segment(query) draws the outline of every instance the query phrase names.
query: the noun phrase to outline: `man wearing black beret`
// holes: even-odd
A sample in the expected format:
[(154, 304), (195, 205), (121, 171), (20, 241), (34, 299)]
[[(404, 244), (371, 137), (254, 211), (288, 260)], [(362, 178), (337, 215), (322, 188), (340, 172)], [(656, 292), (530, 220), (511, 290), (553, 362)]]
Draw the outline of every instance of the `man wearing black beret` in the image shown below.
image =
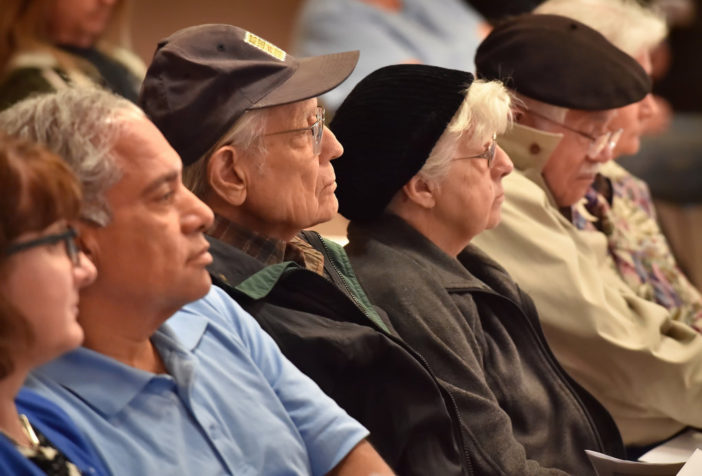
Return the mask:
[(583, 198), (601, 165), (609, 161), (620, 132), (609, 128), (615, 109), (641, 100), (650, 90), (645, 72), (629, 55), (602, 41), (602, 35), (576, 21), (553, 15), (525, 15), (506, 22), (493, 30), (479, 47), (476, 57), (477, 75), (490, 79), (503, 79), (522, 103), (516, 112), (516, 126), (498, 141), (515, 163), (515, 172), (504, 181), (505, 199), (502, 224), (476, 238), (473, 242), (502, 264), (535, 301), (546, 337), (559, 360), (574, 378), (601, 401), (613, 416), (627, 443), (634, 446), (649, 445), (669, 437), (687, 426), (702, 427), (702, 338), (688, 326), (672, 320), (667, 309), (637, 296), (610, 264), (605, 234), (579, 231), (569, 222), (569, 209)]

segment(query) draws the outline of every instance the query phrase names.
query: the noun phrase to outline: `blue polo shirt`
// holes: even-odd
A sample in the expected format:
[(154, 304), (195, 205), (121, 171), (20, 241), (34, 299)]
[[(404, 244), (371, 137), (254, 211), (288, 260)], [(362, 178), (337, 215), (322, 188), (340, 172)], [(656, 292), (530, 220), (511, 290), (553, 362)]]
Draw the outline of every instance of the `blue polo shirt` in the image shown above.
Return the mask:
[(111, 472), (115, 474), (254, 475), (280, 475), (325, 474), (369, 433), (286, 359), (273, 341), (254, 320), (221, 290), (213, 286), (207, 297), (186, 306), (167, 321), (152, 338), (170, 374), (155, 374), (136, 369), (85, 348), (80, 348), (36, 370), (28, 380), (27, 385), (61, 406), (90, 440)]

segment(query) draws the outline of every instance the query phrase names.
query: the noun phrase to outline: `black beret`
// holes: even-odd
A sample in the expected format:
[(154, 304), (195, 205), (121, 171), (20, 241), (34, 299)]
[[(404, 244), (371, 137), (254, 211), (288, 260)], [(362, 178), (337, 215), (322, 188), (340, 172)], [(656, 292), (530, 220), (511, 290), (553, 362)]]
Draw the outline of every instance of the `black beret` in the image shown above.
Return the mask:
[(465, 98), (465, 92), (473, 81), (472, 73), (425, 65), (401, 64), (382, 68), (372, 73), (357, 84), (338, 109), (329, 127), (344, 147), (344, 154), (333, 162), (338, 186), (336, 193), (341, 214), (351, 220), (369, 219), (381, 214), (396, 192), (418, 172), (426, 161), (431, 151)]
[(631, 57), (614, 46), (601, 34), (576, 20), (555, 15), (526, 14), (511, 18), (494, 28), (478, 48), (475, 59), (478, 78), (502, 80), (507, 87), (525, 96), (549, 104), (566, 108), (585, 110), (603, 110), (621, 107), (641, 100), (651, 91), (651, 80), (639, 64)]

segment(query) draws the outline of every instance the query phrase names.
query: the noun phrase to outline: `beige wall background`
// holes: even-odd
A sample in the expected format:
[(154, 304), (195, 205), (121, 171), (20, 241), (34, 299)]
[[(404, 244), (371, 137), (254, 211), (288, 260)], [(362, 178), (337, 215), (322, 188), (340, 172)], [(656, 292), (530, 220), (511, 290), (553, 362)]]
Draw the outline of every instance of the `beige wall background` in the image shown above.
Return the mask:
[(229, 23), (251, 31), (284, 49), (289, 48), (294, 19), (303, 0), (134, 0), (132, 4), (132, 37), (134, 50), (140, 55), (147, 65), (150, 61), (158, 41), (177, 30), (188, 26), (205, 23)]

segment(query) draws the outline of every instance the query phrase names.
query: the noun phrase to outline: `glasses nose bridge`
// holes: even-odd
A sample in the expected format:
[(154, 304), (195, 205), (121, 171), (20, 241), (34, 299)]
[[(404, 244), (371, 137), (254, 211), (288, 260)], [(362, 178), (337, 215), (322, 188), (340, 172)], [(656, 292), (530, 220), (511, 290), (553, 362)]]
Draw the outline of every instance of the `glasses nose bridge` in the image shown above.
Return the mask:
[(488, 168), (492, 168), (495, 162), (497, 145), (496, 138), (497, 137), (493, 136), (491, 144), (486, 152), (483, 154), (487, 160), (487, 164)]

